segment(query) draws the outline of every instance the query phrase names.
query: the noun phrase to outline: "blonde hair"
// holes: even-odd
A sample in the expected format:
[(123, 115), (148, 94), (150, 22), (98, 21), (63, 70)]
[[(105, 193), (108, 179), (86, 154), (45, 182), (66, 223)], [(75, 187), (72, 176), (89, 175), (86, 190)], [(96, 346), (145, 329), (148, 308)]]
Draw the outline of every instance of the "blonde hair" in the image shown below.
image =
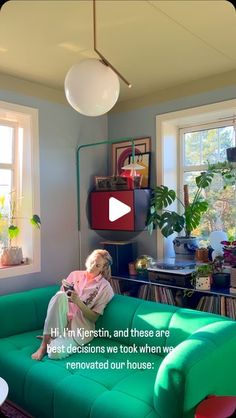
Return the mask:
[(109, 281), (111, 277), (111, 272), (112, 258), (108, 251), (101, 249), (95, 249), (87, 258), (85, 264), (85, 265), (87, 269), (90, 265), (92, 257), (93, 258), (98, 255), (99, 255), (103, 258), (105, 263), (101, 272), (102, 276)]

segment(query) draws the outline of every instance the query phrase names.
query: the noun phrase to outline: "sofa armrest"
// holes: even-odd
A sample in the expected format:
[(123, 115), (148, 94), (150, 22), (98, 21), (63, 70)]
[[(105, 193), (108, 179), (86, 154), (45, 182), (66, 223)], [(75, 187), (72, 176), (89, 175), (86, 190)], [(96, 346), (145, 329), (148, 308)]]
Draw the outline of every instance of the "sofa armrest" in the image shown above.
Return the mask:
[(48, 286), (50, 287), (39, 288), (17, 293), (4, 295), (0, 297), (0, 319), (1, 317), (0, 338), (9, 337), (7, 336), (30, 331), (42, 328), (45, 320), (48, 305), (49, 301), (59, 288), (58, 286)]
[(181, 418), (189, 416), (199, 402), (203, 400), (206, 396), (213, 394), (217, 395), (236, 396), (236, 364), (235, 360), (236, 344), (236, 322), (227, 320), (207, 325), (201, 328), (180, 344), (171, 352), (164, 359), (158, 371), (154, 389), (154, 406), (160, 418)]

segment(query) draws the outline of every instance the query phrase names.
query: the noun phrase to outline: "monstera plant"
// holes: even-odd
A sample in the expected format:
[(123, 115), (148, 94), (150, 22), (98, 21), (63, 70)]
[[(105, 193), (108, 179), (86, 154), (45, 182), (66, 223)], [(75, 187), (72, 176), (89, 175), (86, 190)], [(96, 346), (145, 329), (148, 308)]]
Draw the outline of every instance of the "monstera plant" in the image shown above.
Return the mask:
[[(186, 184), (184, 187), (184, 196), (183, 200), (180, 199), (175, 191), (163, 185), (155, 187), (152, 192), (149, 215), (147, 221), (148, 230), (151, 234), (155, 226), (156, 226), (160, 229), (164, 237), (168, 237), (175, 232), (179, 233), (184, 232), (184, 235), (175, 239), (174, 242), (176, 252), (178, 253), (177, 247), (181, 246), (180, 242), (182, 242), (187, 251), (187, 255), (192, 252), (194, 253), (197, 246), (196, 238), (192, 237), (192, 231), (199, 226), (203, 215), (208, 209), (209, 205), (203, 195), (203, 190), (209, 187), (215, 174), (220, 173), (224, 182), (224, 187), (235, 183), (235, 171), (233, 166), (227, 162), (223, 162), (212, 165), (208, 165), (208, 169), (195, 178), (196, 190), (194, 195), (191, 201), (189, 200), (188, 187)], [(179, 212), (167, 209), (173, 202), (179, 202)], [(181, 248), (180, 254), (184, 254)]]

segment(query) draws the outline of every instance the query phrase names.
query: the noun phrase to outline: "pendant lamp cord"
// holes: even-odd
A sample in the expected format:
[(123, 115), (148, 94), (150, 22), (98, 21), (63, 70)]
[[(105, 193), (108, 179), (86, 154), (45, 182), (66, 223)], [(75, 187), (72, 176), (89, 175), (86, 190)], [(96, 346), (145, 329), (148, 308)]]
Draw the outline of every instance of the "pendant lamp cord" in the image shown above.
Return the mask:
[(132, 86), (132, 84), (127, 81), (112, 65), (97, 49), (96, 40), (96, 6), (95, 1), (97, 0), (93, 0), (93, 32), (94, 46), (94, 50), (98, 55), (101, 59), (103, 63), (111, 68), (118, 76), (121, 79), (126, 83), (129, 88), (133, 87)]

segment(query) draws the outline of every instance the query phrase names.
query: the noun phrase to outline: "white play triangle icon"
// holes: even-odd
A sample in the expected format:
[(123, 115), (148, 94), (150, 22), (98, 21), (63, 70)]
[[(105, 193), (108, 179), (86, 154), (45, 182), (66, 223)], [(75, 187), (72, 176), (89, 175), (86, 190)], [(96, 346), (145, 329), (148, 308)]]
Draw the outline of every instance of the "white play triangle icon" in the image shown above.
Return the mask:
[(122, 217), (128, 213), (131, 212), (131, 207), (125, 204), (119, 200), (115, 198), (111, 197), (110, 199), (109, 197), (109, 221), (112, 222), (113, 222)]

